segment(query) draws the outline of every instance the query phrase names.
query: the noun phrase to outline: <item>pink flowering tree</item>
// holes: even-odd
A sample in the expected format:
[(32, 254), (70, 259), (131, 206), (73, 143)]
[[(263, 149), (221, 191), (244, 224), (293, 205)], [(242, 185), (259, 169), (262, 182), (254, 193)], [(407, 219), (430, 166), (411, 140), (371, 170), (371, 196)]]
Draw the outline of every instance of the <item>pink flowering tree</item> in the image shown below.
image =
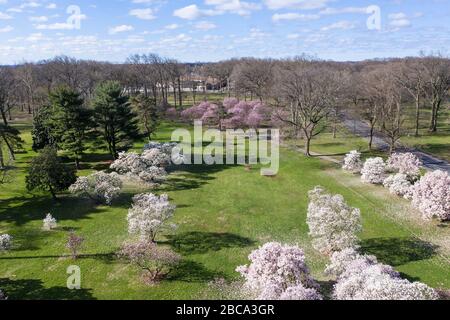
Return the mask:
[(349, 207), (341, 195), (332, 195), (328, 194), (321, 187), (317, 187), (308, 193), (310, 201), (307, 216), (307, 222), (310, 231), (309, 233), (313, 240), (313, 247), (323, 254), (330, 255), (334, 252), (349, 248), (357, 247), (359, 240), (357, 234), (362, 230), (360, 209)]
[(408, 176), (405, 174), (397, 173), (399, 174), (392, 175), (385, 179), (383, 183), (384, 186), (389, 189), (390, 193), (398, 196), (403, 197), (406, 199), (411, 199), (412, 197), (413, 184), (411, 182)]
[(309, 299), (313, 300), (322, 299), (317, 290), (318, 286), (313, 279), (306, 264), (303, 250), (296, 246), (284, 245), (274, 242), (268, 243), (254, 251), (249, 255), (250, 265), (237, 267), (237, 270), (245, 280), (244, 289), (247, 295), (257, 300), (302, 299)]
[(423, 218), (428, 220), (430, 219), (437, 218), (443, 221), (450, 220), (450, 177), (448, 173), (443, 171), (438, 170), (433, 172), (428, 173), (419, 180), (414, 186), (412, 190), (412, 203), (422, 214)]
[(420, 170), (422, 163), (419, 158), (415, 155), (411, 153), (393, 153), (387, 161), (387, 170), (395, 172), (406, 175), (411, 181), (416, 181), (420, 176)]

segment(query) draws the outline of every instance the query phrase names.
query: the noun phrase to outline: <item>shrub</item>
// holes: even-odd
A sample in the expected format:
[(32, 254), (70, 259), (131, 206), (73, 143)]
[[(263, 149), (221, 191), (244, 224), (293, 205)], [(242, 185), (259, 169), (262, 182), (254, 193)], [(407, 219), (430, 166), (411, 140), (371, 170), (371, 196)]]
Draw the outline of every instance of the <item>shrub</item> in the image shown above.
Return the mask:
[[(277, 300), (283, 298), (292, 297), (296, 295), (299, 297), (307, 297), (320, 296), (316, 291), (317, 285), (311, 276), (308, 268), (306, 264), (303, 250), (296, 246), (283, 245), (279, 243), (268, 243), (249, 254), (250, 266), (239, 266), (236, 271), (240, 273), (245, 280), (244, 289), (250, 296), (258, 300)], [(301, 294), (301, 287), (305, 288)]]
[(342, 168), (347, 171), (349, 171), (355, 174), (357, 174), (361, 172), (363, 165), (363, 163), (361, 159), (361, 153), (355, 150), (347, 154), (344, 160), (344, 163)]
[(406, 175), (409, 179), (413, 181), (417, 180), (420, 176), (420, 170), (422, 163), (417, 156), (411, 153), (395, 153), (387, 160), (387, 169), (391, 171)]
[(117, 255), (121, 258), (124, 259), (137, 266), (144, 271), (143, 277), (145, 284), (155, 284), (170, 274), (171, 271), (179, 264), (181, 257), (170, 249), (157, 246), (156, 244), (150, 241), (138, 241), (140, 242), (125, 244)]
[(334, 196), (326, 193), (321, 187), (317, 187), (309, 193), (310, 203), (308, 208), (307, 221), (310, 231), (310, 235), (313, 239), (313, 247), (323, 254), (330, 255), (334, 252), (357, 246), (358, 241), (357, 233), (361, 231), (361, 219), (359, 209), (349, 207), (345, 202), (343, 197), (339, 195)]
[(0, 289), (0, 301), (4, 301), (9, 299), (8, 298), (6, 294)]
[(46, 217), (43, 221), (43, 230), (48, 231), (50, 231), (57, 228), (57, 221), (49, 212)]
[(174, 214), (176, 207), (170, 203), (167, 195), (158, 196), (153, 194), (141, 194), (135, 196), (133, 199), (133, 203), (132, 207), (129, 211), (127, 219), (129, 232), (131, 234), (136, 234), (140, 235), (142, 241), (154, 241), (156, 237), (157, 233), (161, 231), (167, 227), (167, 222)]
[(86, 177), (82, 177), (78, 178), (76, 182), (69, 189), (70, 193), (76, 194), (80, 196), (85, 196), (99, 203), (110, 205), (114, 199), (118, 197), (120, 193), (122, 186), (122, 182), (118, 174), (114, 173), (108, 174), (104, 172), (97, 172)]
[(399, 174), (392, 175), (385, 179), (383, 183), (384, 186), (389, 189), (390, 193), (407, 199), (411, 199), (412, 193), (412, 189), (413, 185), (408, 178), (408, 176), (404, 174), (399, 173)]
[(78, 236), (72, 230), (69, 235), (66, 245), (66, 246), (70, 251), (72, 259), (76, 260), (79, 256), (79, 252), (81, 249), (85, 240), (84, 241), (84, 237)]
[(443, 171), (438, 170), (433, 172), (428, 173), (420, 179), (420, 181), (415, 184), (412, 190), (412, 202), (413, 206), (420, 210), (424, 219), (428, 219), (437, 218), (443, 221), (450, 220), (450, 177), (448, 173)]
[(12, 245), (13, 237), (8, 234), (3, 234), (1, 235), (0, 236), (0, 252), (3, 251), (7, 251), (11, 249)]
[(377, 184), (382, 184), (385, 178), (385, 172), (386, 166), (382, 158), (378, 157), (376, 158), (371, 158), (367, 159), (361, 171), (362, 177), (361, 176), (362, 181), (366, 183)]

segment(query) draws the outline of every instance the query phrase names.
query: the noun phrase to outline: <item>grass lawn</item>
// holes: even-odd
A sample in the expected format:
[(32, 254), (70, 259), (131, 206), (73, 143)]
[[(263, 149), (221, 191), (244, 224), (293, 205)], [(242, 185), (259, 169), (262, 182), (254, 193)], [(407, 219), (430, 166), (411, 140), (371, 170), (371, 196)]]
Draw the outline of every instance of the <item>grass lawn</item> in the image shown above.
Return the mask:
[[(31, 135), (27, 131), (24, 135), (29, 153), (19, 155), (10, 183), (0, 186), (0, 233), (10, 233), (15, 239), (15, 247), (11, 252), (0, 255), (0, 286), (13, 299), (193, 299), (201, 297), (208, 282), (218, 277), (236, 279), (235, 267), (246, 263), (248, 254), (260, 244), (273, 240), (299, 244), (305, 249), (310, 267), (317, 278), (325, 283), (329, 281), (322, 273), (327, 261), (311, 248), (306, 222), (307, 192), (318, 184), (333, 192), (342, 194), (351, 205), (362, 210), (364, 228), (362, 246), (365, 252), (377, 255), (381, 261), (392, 265), (409, 279), (422, 281), (432, 286), (450, 289), (449, 239), (450, 225), (433, 222), (425, 223), (417, 219), (417, 213), (404, 201), (390, 195), (381, 187), (364, 185), (354, 176), (343, 172), (335, 165), (315, 158), (308, 159), (296, 152), (283, 149), (281, 153), (281, 166), (279, 175), (274, 178), (262, 177), (257, 167), (248, 172), (241, 166), (196, 166), (175, 168), (168, 181), (154, 192), (169, 194), (171, 199), (178, 207), (174, 221), (180, 226), (176, 233), (158, 238), (160, 243), (170, 246), (183, 256), (183, 263), (169, 278), (157, 286), (150, 287), (140, 284), (138, 270), (117, 260), (114, 254), (127, 237), (126, 215), (133, 194), (146, 190), (133, 186), (126, 186), (123, 195), (110, 207), (96, 206), (90, 201), (63, 195), (57, 204), (46, 194), (30, 194), (24, 189), (25, 170), (34, 153), (29, 150)], [(75, 261), (66, 257), (65, 241), (70, 230), (74, 230), (86, 239), (82, 257)], [(82, 273), (82, 290), (70, 291), (66, 288), (66, 268), (71, 265), (80, 265)], [(86, 157), (82, 174), (105, 167), (110, 159), (102, 153), (95, 153)], [(49, 211), (59, 220), (59, 229), (52, 232), (41, 231), (42, 220)], [(168, 140), (172, 128), (168, 124), (159, 131), (157, 140)], [(348, 151), (347, 147), (335, 145), (333, 151)], [(140, 149), (143, 144), (137, 144), (135, 149)]]

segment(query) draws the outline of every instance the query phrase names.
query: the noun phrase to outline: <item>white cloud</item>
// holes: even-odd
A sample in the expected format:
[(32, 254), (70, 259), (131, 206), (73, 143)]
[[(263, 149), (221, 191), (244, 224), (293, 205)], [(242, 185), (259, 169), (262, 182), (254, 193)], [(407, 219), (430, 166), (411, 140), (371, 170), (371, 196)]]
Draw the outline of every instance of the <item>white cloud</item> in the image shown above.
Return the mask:
[(321, 28), (322, 31), (326, 31), (339, 29), (342, 30), (346, 30), (354, 28), (354, 24), (352, 22), (346, 21), (340, 21)]
[(274, 14), (271, 19), (275, 22), (277, 22), (285, 20), (298, 20), (305, 21), (318, 19), (321, 17), (318, 15), (310, 14), (290, 13), (285, 13), (281, 14)]
[(265, 5), (272, 10), (276, 10), (289, 8), (310, 10), (311, 9), (319, 9), (325, 7), (330, 0), (264, 0)]
[(118, 25), (120, 26), (113, 27), (109, 29), (109, 34), (113, 34), (112, 35), (119, 33), (133, 31), (134, 29), (134, 27), (129, 25)]
[(209, 30), (217, 28), (217, 27), (214, 23), (206, 21), (202, 21), (195, 24), (195, 28), (201, 30)]
[(0, 29), (0, 33), (7, 33), (13, 31), (14, 29), (13, 27), (8, 25), (8, 26), (1, 28)]
[(138, 19), (147, 20), (152, 20), (156, 18), (152, 9), (150, 8), (146, 8), (144, 9), (136, 9), (130, 10), (129, 14), (138, 18)]

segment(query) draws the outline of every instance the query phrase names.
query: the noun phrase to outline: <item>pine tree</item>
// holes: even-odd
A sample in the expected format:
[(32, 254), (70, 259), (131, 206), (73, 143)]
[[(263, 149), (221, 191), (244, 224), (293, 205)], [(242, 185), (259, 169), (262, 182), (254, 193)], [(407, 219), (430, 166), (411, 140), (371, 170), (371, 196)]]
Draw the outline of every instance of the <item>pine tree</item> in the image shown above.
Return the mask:
[(155, 99), (149, 97), (145, 97), (145, 95), (141, 94), (131, 98), (131, 105), (136, 111), (139, 117), (139, 121), (141, 122), (144, 127), (146, 136), (147, 136), (150, 142), (152, 135), (156, 130), (159, 125), (159, 120), (160, 116), (156, 101)]
[(137, 123), (136, 115), (131, 109), (128, 96), (124, 95), (120, 83), (113, 81), (108, 81), (99, 85), (96, 90), (92, 104), (94, 108), (94, 120), (97, 128), (103, 141), (106, 145), (111, 155), (117, 160), (120, 151), (126, 151), (132, 147), (134, 140), (141, 137)]

